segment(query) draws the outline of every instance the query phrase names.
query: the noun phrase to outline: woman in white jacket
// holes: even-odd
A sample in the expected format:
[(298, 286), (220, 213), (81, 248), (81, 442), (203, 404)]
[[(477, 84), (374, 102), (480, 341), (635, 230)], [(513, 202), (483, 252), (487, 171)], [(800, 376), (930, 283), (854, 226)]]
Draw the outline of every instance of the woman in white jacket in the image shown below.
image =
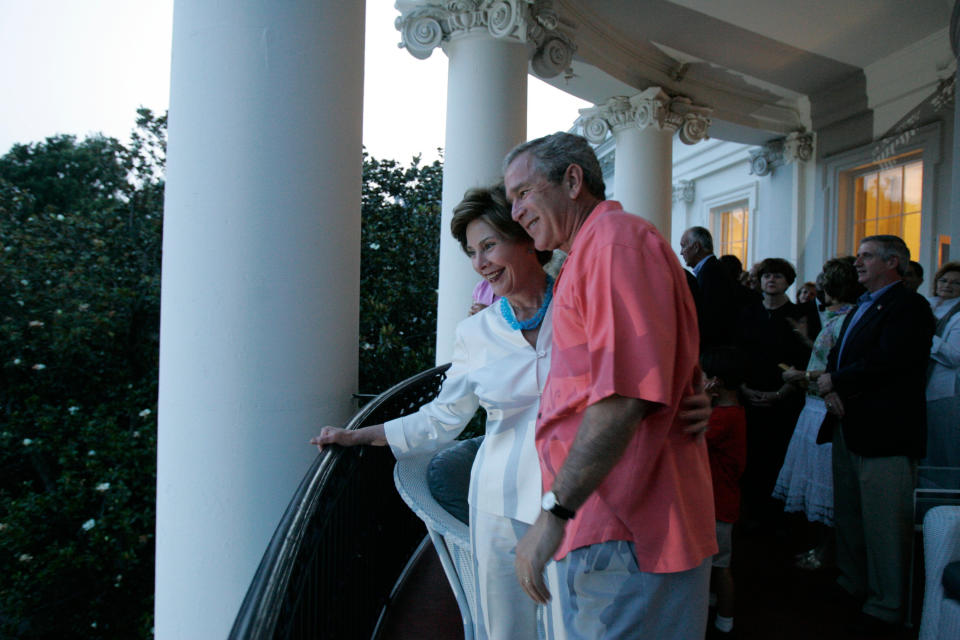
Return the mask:
[(960, 467), (960, 304), (960, 262), (947, 262), (936, 273), (933, 284), (934, 295), (928, 298), (937, 321), (936, 331), (932, 342), (926, 392), (928, 415), (927, 455), (924, 465)]

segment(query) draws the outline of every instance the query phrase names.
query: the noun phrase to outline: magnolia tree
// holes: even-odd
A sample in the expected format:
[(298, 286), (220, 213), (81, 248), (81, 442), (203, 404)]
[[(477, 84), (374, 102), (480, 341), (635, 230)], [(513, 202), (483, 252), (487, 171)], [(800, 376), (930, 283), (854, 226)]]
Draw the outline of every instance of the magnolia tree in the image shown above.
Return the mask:
[[(0, 485), (0, 638), (149, 638), (152, 634), (160, 266), (166, 119), (140, 109), (136, 129), (128, 145), (106, 137), (55, 136), (37, 144), (15, 145), (0, 162)], [(364, 157), (360, 390), (375, 393), (433, 364), (441, 163), (422, 165), (416, 157), (409, 167)]]
[[(433, 366), (435, 354), (440, 208), (443, 165), (438, 161), (422, 166), (418, 155), (407, 168), (393, 161), (380, 161), (365, 156), (363, 170), (360, 331), (360, 391), (367, 393), (378, 393), (409, 376)], [(465, 316), (471, 301), (464, 300)]]

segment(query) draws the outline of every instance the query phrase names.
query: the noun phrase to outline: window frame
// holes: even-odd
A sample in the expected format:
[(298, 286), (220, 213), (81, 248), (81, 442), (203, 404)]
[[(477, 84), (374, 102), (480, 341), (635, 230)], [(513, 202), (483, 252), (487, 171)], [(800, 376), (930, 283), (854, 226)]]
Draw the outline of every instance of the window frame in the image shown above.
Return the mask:
[(711, 195), (701, 201), (701, 219), (707, 221), (707, 225), (714, 239), (714, 244), (717, 249), (721, 243), (719, 232), (721, 228), (720, 221), (720, 214), (731, 209), (741, 207), (746, 208), (747, 218), (746, 257), (743, 263), (745, 269), (749, 269), (753, 262), (753, 256), (756, 237), (757, 222), (756, 217), (759, 181), (754, 180), (739, 186)]
[(888, 164), (900, 165), (917, 160), (922, 160), (923, 173), (921, 205), (920, 255), (910, 257), (922, 264), (935, 264), (939, 243), (935, 228), (936, 180), (937, 166), (941, 158), (941, 124), (937, 122), (828, 157), (823, 160), (825, 208), (824, 220), (826, 229), (823, 235), (823, 256), (856, 255), (857, 247), (853, 246), (855, 207), (855, 182), (857, 177)]

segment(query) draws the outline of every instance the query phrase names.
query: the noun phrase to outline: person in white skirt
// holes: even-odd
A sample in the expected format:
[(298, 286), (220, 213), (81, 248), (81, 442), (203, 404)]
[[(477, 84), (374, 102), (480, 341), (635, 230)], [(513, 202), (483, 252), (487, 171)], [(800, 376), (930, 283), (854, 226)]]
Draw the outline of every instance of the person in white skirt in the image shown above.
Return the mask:
[(927, 444), (926, 457), (921, 464), (939, 467), (960, 467), (960, 262), (947, 262), (937, 272), (933, 281), (934, 295), (928, 298), (937, 323), (931, 349), (926, 391), (927, 407)]
[(818, 393), (815, 382), (826, 366), (827, 356), (837, 339), (845, 316), (854, 307), (854, 302), (863, 291), (863, 286), (859, 284), (852, 257), (830, 259), (817, 277), (818, 293), (822, 295), (825, 306), (821, 331), (815, 338), (809, 362), (805, 371), (790, 368), (783, 373), (784, 381), (806, 389), (805, 404), (800, 414), (773, 492), (773, 497), (784, 502), (784, 511), (803, 513), (816, 530), (817, 545), (797, 556), (797, 566), (804, 569), (819, 569), (823, 564), (832, 538), (827, 528), (833, 526), (833, 515), (832, 447), (831, 443), (817, 444), (817, 436), (827, 412), (824, 402)]

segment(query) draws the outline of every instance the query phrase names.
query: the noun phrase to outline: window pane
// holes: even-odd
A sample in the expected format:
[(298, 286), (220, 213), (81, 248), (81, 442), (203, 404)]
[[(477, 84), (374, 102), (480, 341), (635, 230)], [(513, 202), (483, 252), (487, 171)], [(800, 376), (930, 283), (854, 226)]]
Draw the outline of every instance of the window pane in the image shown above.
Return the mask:
[(855, 187), (854, 191), (855, 195), (854, 216), (854, 221), (857, 222), (862, 221), (865, 216), (866, 208), (866, 200), (867, 194), (863, 177), (858, 177), (855, 181)]
[(901, 236), (901, 216), (894, 216), (894, 217), (880, 218), (877, 222), (877, 233), (882, 234)]
[(923, 171), (922, 161), (917, 161), (904, 166), (904, 213), (910, 213), (921, 211)]
[(746, 263), (748, 230), (748, 208), (740, 206), (714, 212), (715, 227), (719, 232), (715, 238), (718, 255), (730, 254), (735, 255), (745, 264)]
[(910, 251), (911, 257), (916, 260), (920, 252), (920, 238), (921, 216), (920, 212), (903, 216), (903, 233), (902, 238)]
[(863, 209), (860, 213), (860, 217), (867, 219), (876, 217), (877, 213), (877, 203), (878, 173), (874, 173), (864, 176), (862, 181), (864, 198), (864, 205)]
[(848, 178), (852, 187), (853, 209), (846, 220), (853, 232), (853, 248), (857, 246), (863, 237), (876, 234), (888, 234), (902, 237), (914, 254), (918, 255), (920, 244), (923, 160), (914, 160), (909, 162), (882, 169), (877, 166), (875, 170), (862, 173), (858, 176), (852, 175)]

